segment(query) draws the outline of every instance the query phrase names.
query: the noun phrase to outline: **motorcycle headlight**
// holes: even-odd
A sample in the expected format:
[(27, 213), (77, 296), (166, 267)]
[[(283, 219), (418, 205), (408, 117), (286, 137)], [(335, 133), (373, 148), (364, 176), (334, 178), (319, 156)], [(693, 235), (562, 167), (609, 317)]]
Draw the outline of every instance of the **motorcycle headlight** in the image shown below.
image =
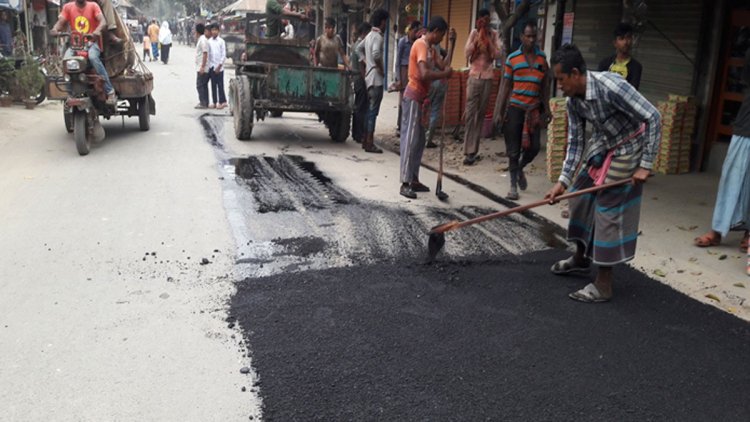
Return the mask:
[(87, 82), (87, 77), (85, 73), (81, 73), (79, 76), (79, 80), (82, 82)]
[(66, 67), (67, 71), (79, 71), (80, 69), (80, 65), (79, 61), (75, 60), (67, 60), (66, 63)]
[(64, 77), (65, 82), (70, 82), (71, 79), (69, 75), (67, 74), (65, 74)]

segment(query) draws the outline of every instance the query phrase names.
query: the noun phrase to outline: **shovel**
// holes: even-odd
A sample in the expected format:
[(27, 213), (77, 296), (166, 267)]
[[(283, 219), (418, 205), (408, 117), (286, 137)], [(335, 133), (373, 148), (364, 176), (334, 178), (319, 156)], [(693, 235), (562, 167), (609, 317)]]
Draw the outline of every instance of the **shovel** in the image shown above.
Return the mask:
[[(531, 203), (506, 210), (499, 211), (489, 214), (462, 221), (455, 220), (432, 228), (429, 233), (428, 248), (428, 259), (432, 262), (443, 247), (445, 243), (445, 232), (456, 230), (461, 228), (523, 211), (544, 205), (549, 204), (549, 200), (542, 200)], [(627, 184), (632, 183), (632, 179), (628, 178), (614, 182), (600, 185), (561, 195), (555, 198), (555, 202), (572, 198), (594, 192)]]
[(449, 195), (442, 190), (443, 166), (443, 159), (445, 139), (445, 122), (446, 118), (445, 103), (443, 103), (442, 108), (441, 136), (439, 148), (439, 168), (435, 193), (437, 198), (441, 201), (446, 202), (448, 199)]

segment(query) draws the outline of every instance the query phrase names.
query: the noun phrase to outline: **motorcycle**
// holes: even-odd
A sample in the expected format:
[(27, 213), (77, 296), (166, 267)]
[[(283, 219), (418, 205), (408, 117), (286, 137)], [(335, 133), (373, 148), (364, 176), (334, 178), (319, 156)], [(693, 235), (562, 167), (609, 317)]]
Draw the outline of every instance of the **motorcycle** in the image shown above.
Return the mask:
[(155, 113), (155, 105), (150, 93), (152, 85), (145, 84), (147, 91), (124, 97), (120, 93), (127, 87), (137, 83), (135, 76), (124, 75), (110, 79), (117, 93), (117, 98), (114, 105), (107, 103), (107, 95), (104, 88), (104, 79), (96, 73), (88, 57), (88, 49), (91, 43), (97, 40), (90, 34), (79, 34), (59, 33), (52, 36), (70, 37), (69, 46), (74, 55), (62, 59), (65, 89), (57, 88), (67, 92), (67, 97), (64, 101), (64, 118), (66, 129), (69, 133), (73, 133), (77, 150), (80, 155), (88, 155), (93, 141), (99, 142), (104, 139), (105, 133), (98, 116), (108, 119), (114, 116), (138, 116), (140, 131), (150, 130), (150, 115)]
[[(0, 52), (0, 80), (8, 81), (8, 91), (15, 101), (24, 101), (25, 99), (18, 88), (14, 84), (14, 73), (22, 67), (25, 63), (25, 58), (21, 57), (5, 56)], [(38, 90), (30, 98), (39, 104), (46, 99), (46, 93), (44, 84), (42, 83)], [(45, 59), (41, 56), (33, 56), (33, 60), (39, 65), (40, 72), (42, 76), (41, 80), (45, 80), (47, 76), (47, 72), (45, 68)]]

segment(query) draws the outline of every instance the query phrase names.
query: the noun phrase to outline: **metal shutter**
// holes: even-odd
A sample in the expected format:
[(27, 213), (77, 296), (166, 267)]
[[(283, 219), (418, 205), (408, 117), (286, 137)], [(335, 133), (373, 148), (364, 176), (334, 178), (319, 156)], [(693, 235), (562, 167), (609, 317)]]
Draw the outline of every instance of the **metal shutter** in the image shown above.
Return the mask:
[[(640, 91), (652, 102), (665, 99), (668, 94), (693, 95), (694, 67), (683, 55), (650, 25), (645, 24), (636, 49), (633, 55), (643, 64), (643, 73), (640, 87)], [(675, 0), (651, 0), (647, 2), (648, 7), (647, 18), (651, 21), (692, 59), (696, 59), (700, 35), (702, 8), (700, 2), (687, 2)]]
[(589, 70), (597, 70), (600, 61), (614, 53), (613, 41), (613, 32), (617, 24), (621, 21), (622, 11), (622, 3), (612, 0), (585, 0), (576, 2), (574, 19), (573, 36), (573, 42), (580, 49)]
[[(465, 56), (465, 45), (472, 27), (472, 2), (465, 0), (436, 0), (431, 3), (430, 8), (430, 16), (442, 16), (448, 23), (449, 27), (455, 28), (457, 33), (457, 39), (456, 46), (451, 66), (456, 70), (467, 67), (467, 62)], [(445, 48), (448, 46), (447, 35), (441, 45)]]

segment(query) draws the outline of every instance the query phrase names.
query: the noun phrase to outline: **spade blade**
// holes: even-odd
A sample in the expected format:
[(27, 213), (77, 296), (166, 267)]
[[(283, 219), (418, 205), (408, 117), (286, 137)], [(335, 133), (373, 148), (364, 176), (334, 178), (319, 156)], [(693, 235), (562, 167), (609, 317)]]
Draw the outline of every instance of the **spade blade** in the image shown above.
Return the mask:
[(437, 255), (443, 247), (445, 243), (445, 237), (444, 233), (430, 233), (428, 241), (428, 257), (429, 261), (434, 260)]

